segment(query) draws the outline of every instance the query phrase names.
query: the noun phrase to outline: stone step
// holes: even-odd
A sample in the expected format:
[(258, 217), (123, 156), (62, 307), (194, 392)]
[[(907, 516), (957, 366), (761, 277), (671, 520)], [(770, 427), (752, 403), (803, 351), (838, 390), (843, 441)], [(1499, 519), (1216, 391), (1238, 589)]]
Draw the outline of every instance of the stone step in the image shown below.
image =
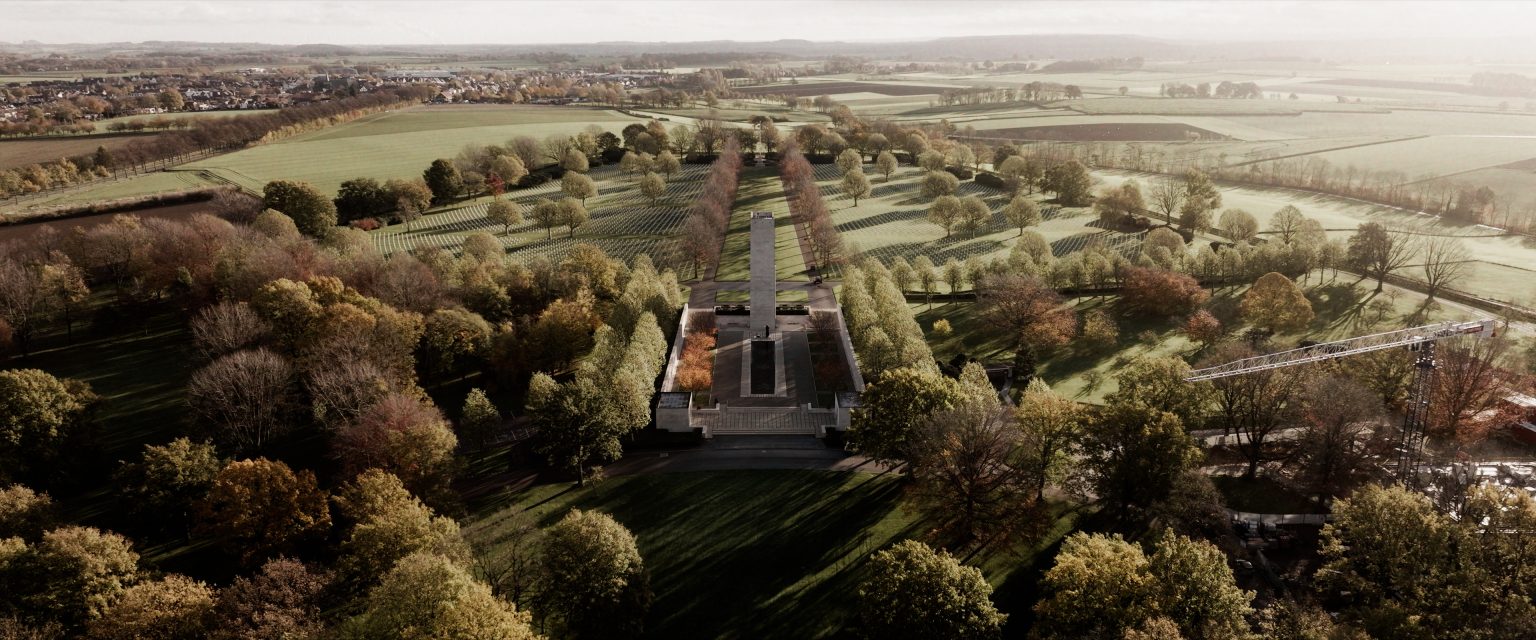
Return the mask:
[(695, 415), (695, 425), (706, 427), (706, 433), (713, 435), (816, 435), (818, 419), (797, 408), (793, 409), (729, 407), (717, 412), (700, 412)]

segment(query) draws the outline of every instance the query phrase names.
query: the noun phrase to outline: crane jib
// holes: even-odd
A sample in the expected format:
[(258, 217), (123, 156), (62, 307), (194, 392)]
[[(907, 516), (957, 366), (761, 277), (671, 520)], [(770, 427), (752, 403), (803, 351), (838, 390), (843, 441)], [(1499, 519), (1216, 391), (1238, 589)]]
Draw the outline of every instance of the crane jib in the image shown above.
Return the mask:
[(1361, 353), (1401, 347), (1412, 347), (1426, 342), (1467, 335), (1492, 336), (1495, 320), (1482, 319), (1463, 322), (1446, 322), (1329, 342), (1239, 360), (1212, 367), (1195, 370), (1184, 380), (1195, 382), (1334, 359)]

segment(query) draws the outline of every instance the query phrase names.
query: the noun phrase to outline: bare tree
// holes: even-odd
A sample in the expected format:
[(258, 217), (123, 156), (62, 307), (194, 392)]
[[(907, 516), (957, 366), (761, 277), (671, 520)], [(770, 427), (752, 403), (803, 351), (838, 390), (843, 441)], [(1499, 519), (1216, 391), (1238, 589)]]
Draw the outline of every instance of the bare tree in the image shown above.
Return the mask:
[(1347, 254), (1348, 260), (1367, 276), (1377, 280), (1376, 293), (1382, 291), (1385, 278), (1405, 265), (1414, 253), (1408, 236), (1388, 230), (1384, 225), (1374, 222), (1360, 224), (1356, 233), (1349, 238)]
[(1483, 429), (1498, 421), (1476, 420), (1477, 415), (1497, 406), (1513, 375), (1501, 366), (1510, 346), (1509, 341), (1504, 335), (1487, 338), (1464, 338), (1452, 341), (1442, 341), (1438, 347), (1435, 375), (1429, 414), (1429, 427), (1438, 434), (1466, 442), (1476, 442), (1487, 435)]
[(1010, 463), (1019, 445), (1019, 433), (1007, 408), (966, 402), (959, 408), (937, 414), (913, 435), (913, 458), (911, 470), (916, 497), (944, 522), (952, 533), (966, 541), (972, 540), (981, 532), (1008, 526), (1031, 504), (1035, 483), (1025, 470)]
[(195, 373), (190, 381), (188, 391), (189, 404), (196, 419), (212, 431), (216, 439), (240, 450), (257, 450), (289, 428), (290, 385), (293, 369), (283, 357), (264, 348), (237, 352), (223, 357)]
[(1158, 181), (1151, 189), (1149, 202), (1155, 210), (1163, 214), (1169, 224), (1173, 224), (1173, 216), (1179, 209), (1185, 196), (1185, 189), (1184, 184), (1170, 180)]
[(1427, 236), (1419, 244), (1422, 270), (1427, 289), (1427, 300), (1431, 300), (1441, 288), (1452, 286), (1466, 276), (1472, 263), (1471, 255), (1460, 239), (1452, 236)]
[(1307, 385), (1304, 405), (1305, 431), (1298, 440), (1298, 457), (1301, 478), (1320, 496), (1338, 496), (1347, 494), (1371, 460), (1381, 454), (1387, 439), (1384, 432), (1386, 413), (1380, 396), (1355, 380), (1344, 376), (1323, 376), (1315, 379)]
[(203, 309), (192, 321), (191, 326), (195, 345), (204, 358), (211, 360), (244, 349), (256, 346), (270, 335), (270, 326), (263, 320), (244, 302), (224, 301)]
[[(1244, 478), (1255, 478), (1259, 465), (1275, 456), (1266, 446), (1270, 437), (1280, 430), (1294, 425), (1302, 404), (1300, 399), (1308, 377), (1294, 370), (1269, 370), (1216, 379), (1211, 382), (1216, 391), (1216, 412), (1214, 418), (1223, 425), (1224, 431), (1237, 435), (1237, 449), (1248, 459)], [(1213, 350), (1199, 366), (1211, 366), (1258, 355), (1244, 343), (1229, 343)]]

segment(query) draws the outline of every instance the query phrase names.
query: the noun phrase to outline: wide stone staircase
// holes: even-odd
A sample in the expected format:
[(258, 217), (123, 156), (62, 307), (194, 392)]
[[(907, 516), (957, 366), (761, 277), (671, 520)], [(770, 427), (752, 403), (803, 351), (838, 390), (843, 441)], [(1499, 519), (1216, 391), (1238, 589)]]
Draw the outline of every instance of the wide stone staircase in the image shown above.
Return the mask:
[(693, 424), (704, 428), (705, 435), (818, 435), (818, 425), (831, 424), (833, 419), (830, 412), (812, 412), (800, 407), (722, 407), (718, 410), (694, 411)]

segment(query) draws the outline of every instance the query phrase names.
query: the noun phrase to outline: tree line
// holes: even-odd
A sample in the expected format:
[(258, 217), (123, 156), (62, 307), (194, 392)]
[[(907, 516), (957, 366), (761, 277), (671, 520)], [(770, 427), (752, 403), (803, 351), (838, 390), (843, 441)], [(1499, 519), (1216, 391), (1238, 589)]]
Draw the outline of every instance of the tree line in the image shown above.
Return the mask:
[(381, 110), (426, 99), (424, 87), (402, 87), (397, 89), (293, 107), (267, 113), (234, 117), (196, 119), (186, 130), (175, 130), (137, 140), (110, 152), (103, 148), (94, 153), (61, 160), (0, 171), (0, 197), (8, 197), (76, 184), (82, 181), (125, 171), (136, 171), (152, 163), (168, 161), (202, 152), (230, 149), (331, 124)]

